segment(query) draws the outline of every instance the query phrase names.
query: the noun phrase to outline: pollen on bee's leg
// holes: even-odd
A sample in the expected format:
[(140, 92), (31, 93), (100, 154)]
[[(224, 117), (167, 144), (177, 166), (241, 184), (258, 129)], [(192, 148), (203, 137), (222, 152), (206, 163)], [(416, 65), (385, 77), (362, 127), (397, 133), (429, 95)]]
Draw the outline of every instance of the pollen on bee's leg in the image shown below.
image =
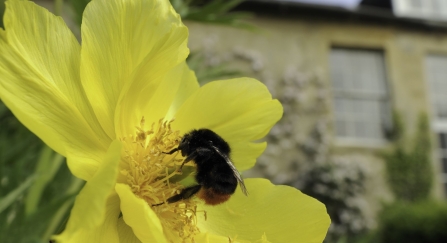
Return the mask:
[(145, 200), (158, 216), (163, 226), (163, 231), (168, 239), (173, 242), (194, 242), (194, 237), (199, 231), (197, 224), (197, 210), (196, 202), (192, 199), (184, 200), (173, 203), (167, 203), (167, 199), (179, 193), (185, 187), (179, 183), (171, 181), (172, 177), (179, 174), (177, 170), (182, 163), (183, 158), (176, 158), (180, 153), (175, 153), (171, 155), (165, 153), (176, 148), (181, 140), (180, 131), (172, 131), (171, 124), (174, 121), (165, 121), (162, 119), (155, 123), (151, 124), (150, 130), (146, 128), (147, 125), (144, 116), (139, 125), (135, 127), (135, 134), (128, 137), (120, 138), (124, 145), (123, 166), (121, 173), (124, 183), (128, 184), (135, 195)]

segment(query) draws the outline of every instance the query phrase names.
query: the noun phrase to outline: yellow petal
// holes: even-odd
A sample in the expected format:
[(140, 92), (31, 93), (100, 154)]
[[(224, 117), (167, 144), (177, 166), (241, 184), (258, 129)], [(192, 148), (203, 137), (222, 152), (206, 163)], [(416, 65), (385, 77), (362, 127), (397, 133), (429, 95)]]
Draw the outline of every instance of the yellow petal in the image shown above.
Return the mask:
[(134, 233), (141, 242), (146, 243), (150, 243), (154, 242), (161, 243), (167, 242), (167, 241), (163, 233), (163, 229), (160, 221), (158, 217), (152, 209), (148, 206), (147, 202), (140, 198), (136, 197), (134, 193), (131, 190), (128, 185), (122, 184), (117, 184), (115, 188), (120, 198), (121, 202), (121, 209), (123, 217), (125, 223), (131, 227)]
[(121, 216), (118, 220), (118, 232), (120, 240), (120, 242), (127, 243), (141, 243), (141, 242), (135, 235), (132, 230), (124, 221), (122, 217)]
[(232, 160), (240, 171), (246, 170), (252, 167), (256, 162), (256, 158), (260, 156), (266, 148), (267, 144), (266, 142), (252, 143), (248, 143), (244, 141), (234, 142), (230, 140), (227, 140), (230, 145), (232, 150), (231, 155)]
[(171, 103), (169, 110), (165, 116), (166, 120), (170, 120), (173, 119), (175, 114), (181, 105), (195, 92), (199, 89), (199, 84), (196, 77), (194, 71), (190, 70), (186, 63), (182, 64), (183, 66), (183, 73), (181, 76), (180, 85), (175, 95), (174, 99)]
[(198, 224), (201, 231), (223, 236), (236, 237), (241, 240), (257, 241), (264, 235), (271, 242), (294, 242), (313, 243), (322, 242), (325, 236), (330, 223), (330, 219), (323, 204), (312, 198), (291, 187), (285, 186), (275, 186), (265, 179), (247, 179), (245, 182), (250, 195), (247, 198), (238, 190), (226, 204), (215, 206), (200, 206), (200, 210), (205, 210), (207, 213), (207, 221), (200, 218)]
[(172, 125), (174, 129), (178, 129), (184, 133), (193, 129), (206, 128), (211, 129), (221, 136), (229, 143), (232, 150), (231, 156), (233, 161), (238, 169), (243, 170), (247, 169), (253, 166), (256, 158), (263, 152), (266, 144), (256, 144), (252, 142), (265, 136), (269, 130), (282, 116), (282, 106), (277, 100), (273, 100), (265, 85), (256, 80), (247, 78), (241, 78), (228, 80), (211, 82), (202, 87), (187, 99), (175, 115), (176, 121)]
[(208, 233), (201, 233), (197, 235), (194, 240), (199, 243), (229, 243), (227, 242), (234, 243), (250, 243), (250, 241), (240, 240), (236, 238), (227, 237), (219, 235), (216, 235)]
[(169, 112), (173, 113), (183, 101), (199, 88), (199, 86), (193, 71), (192, 72), (184, 61), (164, 75), (148, 79), (147, 84), (147, 88), (139, 91), (130, 92), (122, 99), (117, 108), (116, 125), (117, 123), (117, 133), (120, 137), (135, 133), (135, 126), (139, 124), (142, 117), (145, 117), (146, 122), (149, 126), (162, 118), (167, 118)]
[[(0, 97), (18, 118), (26, 126), (60, 154), (68, 157), (70, 161), (76, 160), (80, 164), (86, 164), (85, 168), (96, 168), (104, 153), (110, 140), (105, 134), (97, 121), (87, 100), (79, 79), (79, 64), (80, 46), (61, 18), (55, 16), (32, 2), (24, 1), (8, 1), (4, 19), (5, 31), (0, 41)], [(72, 171), (76, 176), (86, 179), (94, 173), (94, 171), (84, 171), (81, 166), (81, 171)], [(80, 151), (71, 156), (68, 151)], [(79, 158), (90, 158), (90, 160), (79, 160)]]
[[(97, 172), (86, 184), (77, 197), (69, 218), (65, 231), (61, 235), (57, 236), (57, 239), (63, 241), (68, 241), (77, 237), (86, 237), (93, 232), (99, 227), (105, 223), (110, 224), (104, 220), (107, 220), (114, 215), (115, 225), (113, 238), (118, 239), (118, 233), (116, 229), (116, 221), (120, 211), (115, 209), (116, 205), (117, 195), (112, 193), (115, 186), (118, 172), (118, 166), (121, 156), (122, 143), (116, 140), (113, 141), (108, 150), (104, 160)], [(107, 211), (107, 200), (111, 205), (112, 211)]]
[[(88, 4), (84, 12), (81, 34), (82, 32), (81, 78), (88, 97), (100, 122), (110, 137), (116, 137), (114, 121), (116, 107), (120, 100), (128, 96), (133, 99), (147, 101), (155, 92), (162, 76), (185, 59), (189, 51), (186, 46), (187, 30), (173, 9), (168, 0), (155, 0), (151, 1), (137, 0), (94, 0)], [(127, 114), (132, 114), (133, 110), (129, 110)], [(139, 117), (136, 124), (142, 119)], [(139, 97), (134, 97), (137, 93)]]
[[(81, 228), (72, 234), (54, 236), (53, 238), (59, 243), (113, 243), (128, 242), (126, 241), (121, 241), (118, 235), (119, 226), (118, 221), (118, 217), (120, 212), (119, 205), (119, 199), (116, 193), (108, 197), (106, 204), (102, 205), (105, 210), (104, 220), (99, 225), (89, 229)], [(83, 215), (86, 216), (88, 219), (88, 215)]]

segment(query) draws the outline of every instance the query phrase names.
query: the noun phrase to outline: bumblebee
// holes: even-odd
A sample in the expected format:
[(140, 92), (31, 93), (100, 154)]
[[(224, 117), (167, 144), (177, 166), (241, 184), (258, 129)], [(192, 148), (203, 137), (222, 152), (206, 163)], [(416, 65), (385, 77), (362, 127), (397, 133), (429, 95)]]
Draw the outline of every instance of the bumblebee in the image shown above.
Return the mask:
[[(171, 203), (190, 198), (195, 195), (209, 205), (216, 205), (227, 201), (234, 192), (239, 184), (243, 193), (248, 195), (243, 179), (232, 162), (229, 157), (231, 150), (227, 142), (217, 134), (211, 130), (207, 129), (193, 130), (183, 136), (178, 146), (165, 154), (172, 154), (179, 151), (185, 158), (179, 169), (180, 171), (184, 164), (193, 161), (196, 165), (196, 171), (195, 178), (197, 185), (190, 186), (185, 188), (178, 194), (167, 199), (167, 203)], [(153, 206), (164, 204), (160, 203)]]

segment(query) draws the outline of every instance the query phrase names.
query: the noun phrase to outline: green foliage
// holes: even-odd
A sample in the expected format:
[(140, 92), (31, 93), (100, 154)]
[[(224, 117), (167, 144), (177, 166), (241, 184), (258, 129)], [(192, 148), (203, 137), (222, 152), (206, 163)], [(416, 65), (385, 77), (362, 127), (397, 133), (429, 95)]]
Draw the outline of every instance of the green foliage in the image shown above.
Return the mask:
[(388, 130), (385, 131), (386, 138), (390, 140), (390, 141), (399, 142), (403, 139), (404, 133), (404, 125), (401, 117), (398, 113), (397, 111), (393, 111), (392, 116), (392, 123), (393, 121), (392, 127)]
[[(430, 158), (431, 146), (427, 115), (420, 115), (416, 134), (411, 143), (407, 144), (408, 141), (404, 140), (403, 135), (405, 130), (402, 122), (399, 116), (395, 114), (395, 124), (396, 128), (395, 147), (391, 152), (383, 153), (383, 157), (386, 162), (387, 178), (391, 189), (397, 199), (412, 202), (420, 200), (428, 199), (433, 181), (433, 175)], [(411, 149), (407, 149), (408, 144)]]
[(25, 204), (26, 214), (29, 215), (35, 211), (42, 196), (44, 189), (53, 178), (63, 162), (64, 162), (64, 157), (54, 153), (50, 148), (45, 146), (41, 151), (41, 155), (37, 163), (37, 167), (34, 174), (39, 177), (30, 189), (26, 198)]
[(243, 21), (253, 15), (249, 13), (233, 12), (229, 11), (246, 0), (215, 0), (211, 1), (195, 0), (170, 0), (175, 10), (179, 13), (183, 20), (188, 20), (206, 23), (226, 25), (239, 28), (243, 28), (255, 30), (254, 26)]
[(5, 8), (5, 0), (0, 0), (0, 28), (3, 28), (3, 16), (2, 18)]
[(79, 26), (81, 25), (82, 21), (82, 15), (85, 8), (90, 1), (91, 0), (69, 0), (69, 2), (71, 5), (74, 11), (74, 19)]
[(56, 232), (60, 224), (64, 221), (73, 202), (74, 196), (80, 188), (79, 180), (73, 177), (67, 167), (64, 158), (49, 149), (34, 135), (25, 128), (0, 101), (0, 231), (0, 239), (4, 242), (48, 242), (49, 237)]
[(22, 184), (33, 172), (35, 167), (35, 163), (31, 163), (37, 159), (38, 153), (43, 146), (40, 140), (26, 129), (13, 115), (4, 104), (0, 102), (0, 198), (2, 198)]
[(31, 176), (20, 185), (16, 188), (10, 192), (5, 196), (1, 198), (0, 199), (0, 213), (4, 211), (7, 208), (14, 203), (15, 199), (16, 200), (22, 195), (24, 191), (30, 187), (34, 181), (35, 177), (33, 176)]
[(207, 65), (204, 57), (202, 53), (196, 52), (197, 53), (192, 53), (188, 56), (187, 61), (188, 64), (191, 69), (194, 70), (196, 76), (198, 80), (202, 85), (210, 81), (238, 77), (242, 76), (244, 74), (240, 71), (236, 70), (229, 67), (229, 63), (225, 62), (215, 65)]
[(388, 206), (383, 210), (379, 218), (380, 223), (379, 234), (378, 233), (379, 242), (388, 243), (388, 242), (399, 243), (403, 242), (408, 243), (442, 243), (447, 242), (447, 232), (446, 228), (447, 222), (447, 205), (430, 201), (420, 201), (422, 202), (414, 203), (399, 202)]

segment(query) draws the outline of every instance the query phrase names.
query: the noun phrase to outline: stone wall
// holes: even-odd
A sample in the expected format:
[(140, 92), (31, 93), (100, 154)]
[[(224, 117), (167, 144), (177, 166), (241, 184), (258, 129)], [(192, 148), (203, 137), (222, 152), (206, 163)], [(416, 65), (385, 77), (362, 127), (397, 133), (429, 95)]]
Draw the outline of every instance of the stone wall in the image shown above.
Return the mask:
[[(427, 112), (431, 118), (431, 108), (425, 71), (425, 58), (427, 54), (438, 53), (447, 53), (447, 35), (433, 32), (369, 24), (327, 22), (323, 20), (314, 20), (265, 17), (257, 17), (251, 22), (259, 28), (256, 32), (226, 27), (200, 24), (187, 22), (190, 32), (189, 44), (192, 51), (202, 51), (206, 58), (206, 64), (211, 66), (226, 62), (232, 67), (260, 80), (266, 84), (275, 98), (280, 99), (285, 109), (284, 117), (279, 124), (272, 129), (267, 150), (259, 159), (256, 167), (244, 174), (250, 177), (261, 176), (270, 178), (274, 183), (287, 184), (294, 178), (299, 178), (303, 172), (310, 159), (303, 154), (303, 146), (317, 146), (320, 155), (312, 159), (316, 161), (321, 160), (334, 161), (342, 159), (343, 163), (361, 167), (366, 176), (365, 193), (359, 200), (367, 219), (371, 219), (368, 227), (375, 227), (374, 216), (380, 208), (382, 202), (392, 200), (392, 196), (387, 186), (385, 178), (384, 163), (379, 155), (382, 150), (390, 148), (390, 143), (379, 146), (340, 143), (334, 138), (331, 84), (329, 73), (329, 55), (332, 46), (341, 47), (375, 49), (383, 50), (392, 105), (402, 116), (409, 136), (415, 132), (418, 115), (422, 112)], [(316, 128), (324, 130), (325, 138), (319, 142), (312, 141), (312, 133)], [(438, 198), (443, 197), (440, 179), (437, 174), (433, 195)], [(433, 149), (433, 165), (435, 171), (440, 171), (440, 165)], [(434, 148), (438, 146), (433, 136)]]

